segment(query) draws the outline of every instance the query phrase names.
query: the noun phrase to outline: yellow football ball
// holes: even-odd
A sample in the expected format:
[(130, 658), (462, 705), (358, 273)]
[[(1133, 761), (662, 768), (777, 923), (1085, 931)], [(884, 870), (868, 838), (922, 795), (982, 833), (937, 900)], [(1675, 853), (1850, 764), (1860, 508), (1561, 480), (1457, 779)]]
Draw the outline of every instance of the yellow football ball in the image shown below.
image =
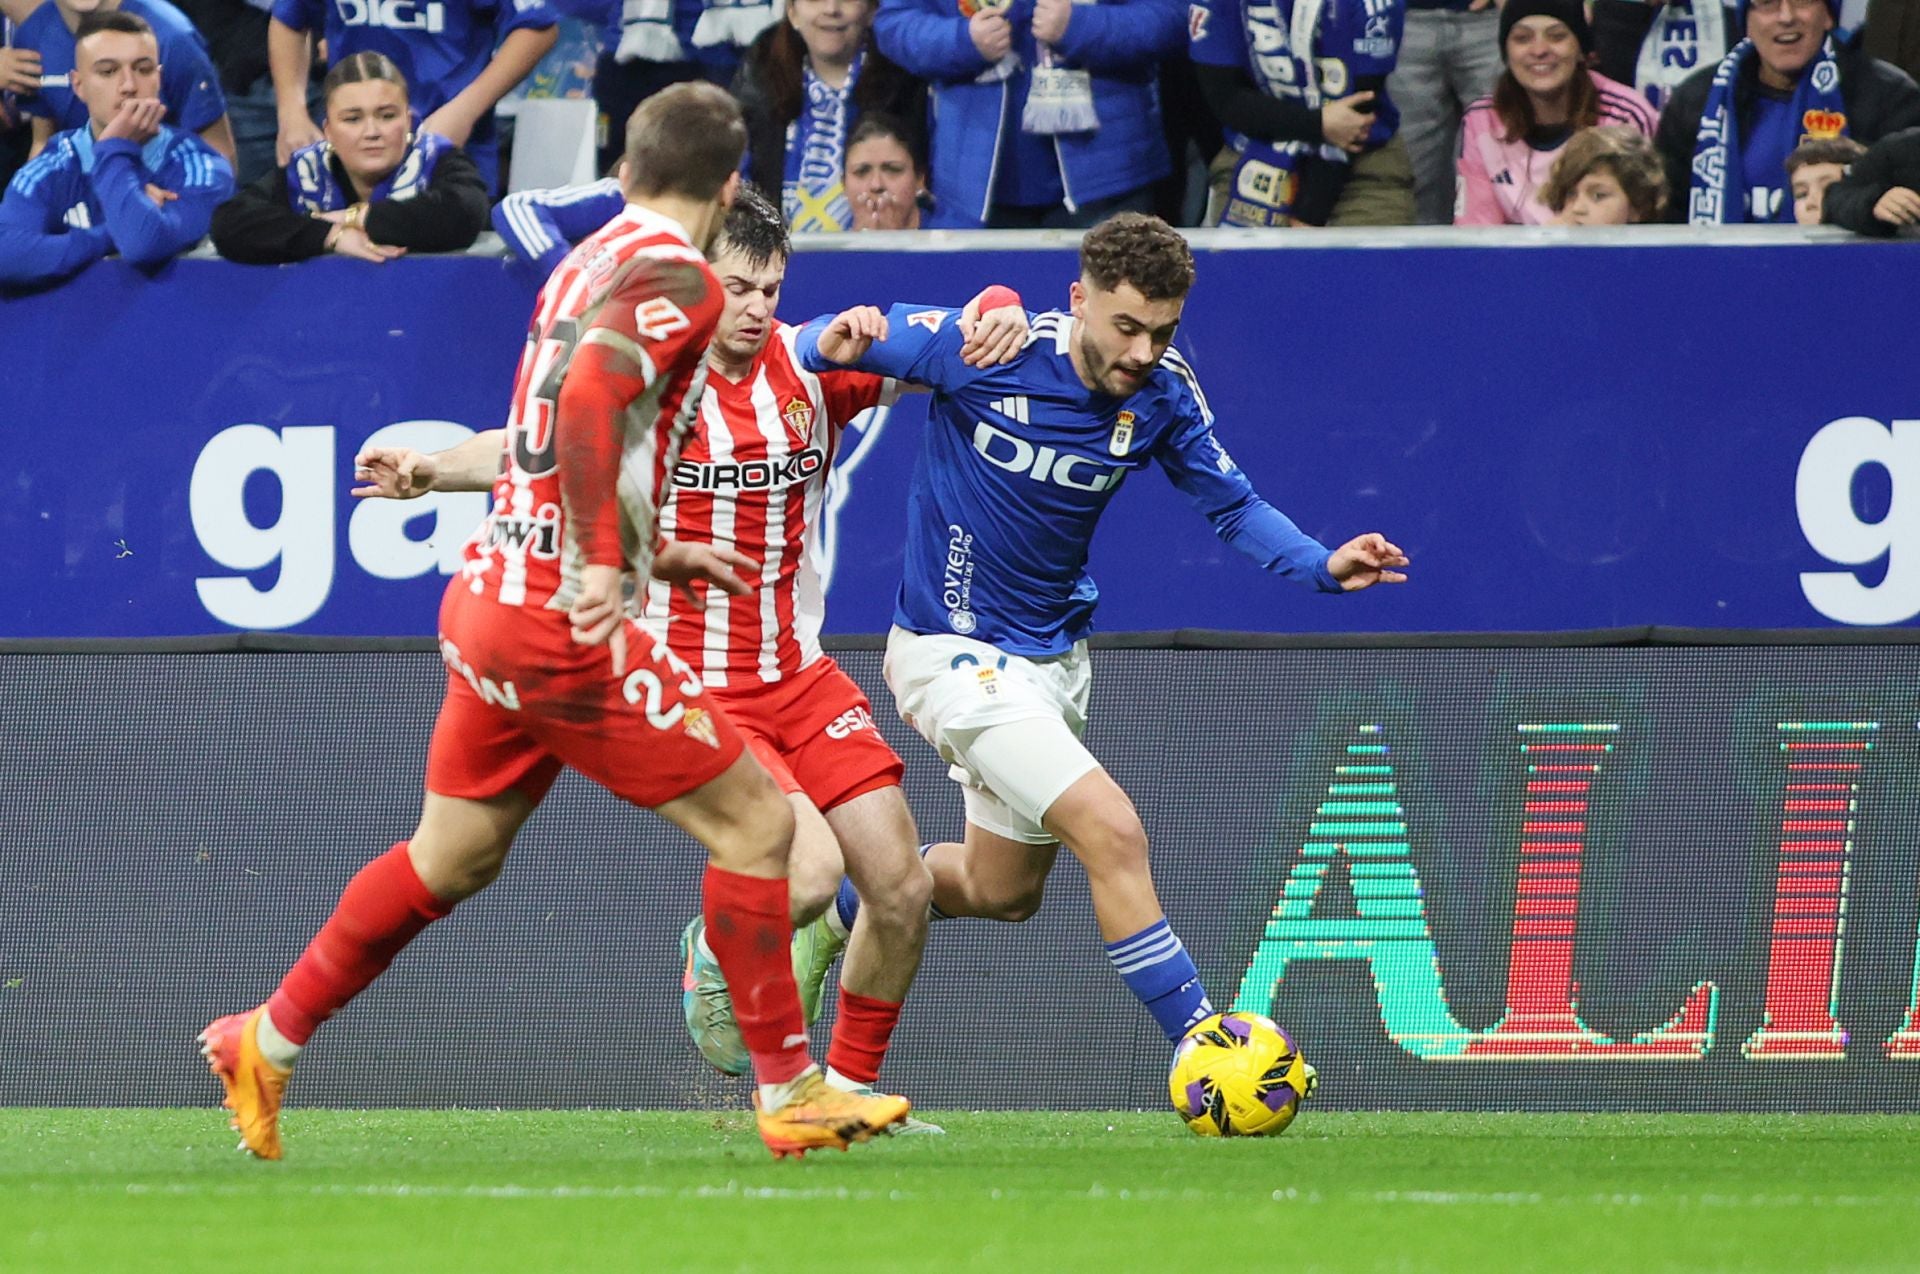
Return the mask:
[(1247, 1012), (1227, 1012), (1208, 1017), (1191, 1028), (1177, 1047), (1169, 1078), (1172, 1104), (1191, 1130), (1202, 1136), (1246, 1136), (1277, 1135), (1291, 1125), (1301, 1102), (1313, 1093), (1317, 1077), (1285, 1032), (1267, 1017)]

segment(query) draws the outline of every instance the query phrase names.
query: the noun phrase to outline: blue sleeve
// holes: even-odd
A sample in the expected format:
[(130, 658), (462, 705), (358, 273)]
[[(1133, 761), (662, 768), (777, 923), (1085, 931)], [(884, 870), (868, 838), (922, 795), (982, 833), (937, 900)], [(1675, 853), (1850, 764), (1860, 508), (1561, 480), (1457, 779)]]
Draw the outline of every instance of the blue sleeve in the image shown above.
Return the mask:
[(167, 122), (175, 127), (198, 133), (216, 122), (228, 112), (218, 75), (198, 34), (171, 39), (164, 55), (162, 95), (168, 109)]
[[(887, 340), (875, 342), (851, 369), (885, 376), (935, 389), (950, 388), (966, 382), (978, 372), (961, 361), (959, 354), (963, 341), (958, 322), (959, 310), (899, 303), (888, 311), (889, 334)], [(823, 315), (804, 326), (795, 344), (802, 367), (815, 373), (844, 369), (842, 365), (825, 359), (819, 352), (819, 336), (834, 315)]]
[(936, 0), (883, 0), (874, 20), (875, 39), (882, 53), (913, 75), (924, 79), (955, 82), (972, 80), (989, 66), (972, 42), (967, 18), (959, 16), (952, 3), (943, 4)]
[(1241, 0), (1193, 0), (1189, 8), (1189, 56), (1194, 63), (1247, 69), (1249, 64)]
[(122, 257), (134, 265), (156, 266), (196, 243), (207, 234), (214, 209), (234, 193), (232, 171), (225, 159), (190, 134), (181, 134), (157, 183), (180, 197), (161, 206), (154, 203), (145, 192), (146, 181), (139, 163), (140, 149), (131, 142), (116, 139), (96, 143), (93, 189), (104, 210), (107, 230)]
[(538, 266), (543, 277), (552, 273), (573, 245), (602, 227), (625, 206), (625, 198), (617, 182), (610, 178), (590, 185), (520, 192), (508, 195), (493, 208), (492, 221), (497, 232), (516, 255)]
[(112, 243), (103, 229), (72, 229), (64, 226), (60, 211), (47, 202), (45, 182), (30, 185), (22, 181), (32, 170), (32, 164), (17, 175), (0, 204), (0, 285), (33, 286), (61, 280), (105, 255)]
[(323, 4), (316, 0), (274, 0), (271, 12), (272, 19), (296, 31), (305, 32), (323, 32), (325, 28), (325, 12)]
[(543, 0), (502, 0), (495, 19), (496, 39), (504, 39), (506, 35), (518, 30), (544, 30), (554, 28), (560, 20), (560, 14)]
[(1188, 14), (1181, 0), (1123, 0), (1119, 3), (1075, 4), (1058, 50), (1072, 63), (1099, 74), (1125, 74), (1153, 68), (1166, 57), (1182, 49), (1188, 30)]
[(1221, 539), (1268, 570), (1328, 592), (1344, 591), (1326, 569), (1330, 551), (1262, 498), (1215, 437), (1210, 413), (1198, 399), (1189, 399), (1183, 419), (1166, 438), (1154, 456), (1171, 481), (1210, 522)]

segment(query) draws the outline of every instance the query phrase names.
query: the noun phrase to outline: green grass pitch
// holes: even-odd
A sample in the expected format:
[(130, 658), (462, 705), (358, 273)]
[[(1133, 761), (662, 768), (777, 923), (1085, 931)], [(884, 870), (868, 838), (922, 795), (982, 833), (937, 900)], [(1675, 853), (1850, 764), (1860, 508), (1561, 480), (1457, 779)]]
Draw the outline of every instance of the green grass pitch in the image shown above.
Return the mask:
[(216, 1110), (0, 1109), (0, 1271), (170, 1272), (745, 1270), (1268, 1270), (1291, 1274), (1320, 1270), (1910, 1270), (1920, 1265), (1920, 1117), (1308, 1113), (1282, 1138), (1207, 1142), (1193, 1137), (1168, 1113), (940, 1113), (949, 1136), (907, 1138), (775, 1164), (740, 1114), (290, 1110), (286, 1120), (288, 1159), (271, 1165), (243, 1157)]

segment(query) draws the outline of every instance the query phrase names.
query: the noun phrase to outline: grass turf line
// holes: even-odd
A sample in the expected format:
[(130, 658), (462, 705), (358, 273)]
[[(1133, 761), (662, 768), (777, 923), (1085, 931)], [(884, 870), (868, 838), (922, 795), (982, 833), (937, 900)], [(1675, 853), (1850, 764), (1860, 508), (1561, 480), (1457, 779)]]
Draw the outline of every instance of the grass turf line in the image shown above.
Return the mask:
[(1039, 1269), (1117, 1271), (1231, 1264), (1283, 1270), (1725, 1269), (1911, 1269), (1920, 1259), (1920, 1117), (1308, 1113), (1283, 1138), (1211, 1142), (1191, 1137), (1170, 1114), (1034, 1113), (942, 1114), (949, 1136), (901, 1139), (776, 1165), (742, 1116), (674, 1113), (293, 1110), (285, 1119), (289, 1159), (270, 1165), (243, 1158), (215, 1110), (0, 1109), (0, 1271), (450, 1271)]

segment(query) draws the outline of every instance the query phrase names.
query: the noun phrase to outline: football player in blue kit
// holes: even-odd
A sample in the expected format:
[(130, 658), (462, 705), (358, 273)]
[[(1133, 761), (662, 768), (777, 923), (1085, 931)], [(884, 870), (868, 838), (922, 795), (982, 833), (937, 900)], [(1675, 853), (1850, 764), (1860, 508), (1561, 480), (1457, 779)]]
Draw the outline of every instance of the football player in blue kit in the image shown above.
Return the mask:
[[(923, 385), (934, 391), (926, 437), (909, 496), (906, 565), (886, 654), (885, 675), (902, 717), (936, 748), (964, 789), (966, 840), (927, 848), (935, 914), (1020, 922), (1035, 913), (1061, 843), (1084, 865), (1106, 953), (1124, 981), (1172, 1042), (1213, 1011), (1191, 956), (1168, 926), (1149, 868), (1147, 836), (1131, 801), (1083, 744), (1091, 674), (1086, 643), (1098, 594), (1085, 566), (1095, 525), (1129, 472), (1156, 463), (1230, 544), (1268, 569), (1329, 594), (1405, 581), (1406, 554), (1378, 533), (1363, 534), (1330, 551), (1261, 498), (1214, 435), (1213, 418), (1191, 368), (1171, 346), (1195, 274), (1187, 242), (1157, 218), (1123, 212), (1086, 234), (1069, 311), (1032, 316), (1030, 342), (1020, 357), (993, 369), (966, 366), (955, 311), (933, 307), (858, 308), (808, 324), (797, 343), (802, 366), (816, 372), (845, 366)], [(859, 902), (845, 885), (836, 904), (841, 923), (851, 925)]]

